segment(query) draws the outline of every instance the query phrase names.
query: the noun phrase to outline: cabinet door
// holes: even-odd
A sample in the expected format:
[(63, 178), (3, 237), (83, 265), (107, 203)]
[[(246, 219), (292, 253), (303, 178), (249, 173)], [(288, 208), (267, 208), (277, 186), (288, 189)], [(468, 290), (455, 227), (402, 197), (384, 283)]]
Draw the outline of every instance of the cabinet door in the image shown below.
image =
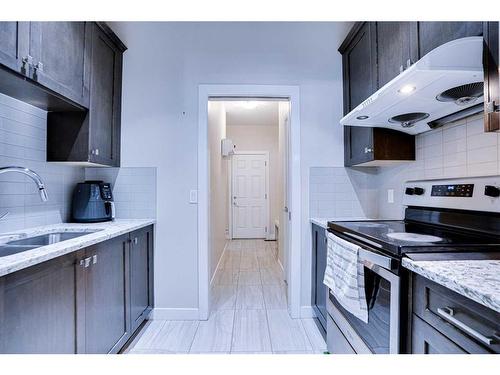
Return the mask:
[(130, 234), (131, 245), (130, 246), (130, 306), (131, 330), (134, 330), (144, 321), (152, 307), (153, 301), (152, 287), (153, 273), (153, 232), (151, 227), (136, 231)]
[(98, 26), (94, 24), (92, 39), (92, 67), (90, 109), (90, 162), (114, 166), (119, 166), (120, 140), (121, 85), (122, 65), (122, 53), (106, 34)]
[(343, 57), (343, 80), (344, 102), (344, 114), (346, 114), (366, 99), (376, 91), (377, 82), (376, 75), (376, 40), (375, 23), (369, 22), (365, 22), (353, 36), (339, 49)]
[(344, 160), (345, 166), (351, 166), (367, 162), (372, 161), (374, 157), (373, 148), (373, 128), (367, 127), (354, 127), (344, 126), (344, 145), (345, 155)]
[(483, 22), (441, 22), (418, 22), (418, 54), (420, 58), (435, 48), (452, 40), (470, 36), (479, 36), (483, 34)]
[(326, 306), (327, 287), (323, 284), (324, 275), (326, 267), (327, 249), (326, 236), (324, 228), (317, 227), (316, 248), (316, 259), (315, 282), (316, 286), (315, 291), (315, 305), (320, 313), (321, 317), (318, 317), (323, 324), (325, 324), (327, 315)]
[(29, 72), (27, 65), (23, 65), (23, 58), (27, 58), (28, 54), (29, 38), (29, 23), (25, 22), (0, 22), (0, 64), (1, 64), (26, 76)]
[(494, 131), (500, 131), (500, 89), (499, 66), (499, 22), (487, 22), (485, 24), (483, 57), (484, 77), (484, 90), (485, 114), (484, 118), (485, 124), (485, 131), (489, 132)]
[(468, 353), (452, 341), (419, 318), (415, 315), (413, 315), (412, 326), (412, 354), (466, 354)]
[(129, 327), (128, 306), (128, 285), (126, 281), (128, 274), (128, 236), (121, 236), (88, 248), (86, 257), (91, 259), (90, 263), (85, 272), (85, 353), (115, 353), (122, 347), (128, 337)]
[(50, 353), (54, 354), (67, 353), (76, 353), (78, 344), (77, 313), (78, 296), (77, 291), (79, 271), (75, 269), (78, 254), (74, 253), (4, 276), (0, 280), (0, 353)]
[(33, 58), (33, 67), (31, 77), (42, 85), (65, 97), (70, 99), (83, 106), (88, 108), (89, 96), (89, 81), (90, 23), (82, 22), (30, 22), (30, 54)]
[(411, 38), (415, 35), (412, 31), (412, 27), (416, 27), (415, 23), (411, 22), (377, 22), (377, 75), (379, 88), (383, 86), (398, 75), (413, 62), (410, 55), (411, 42)]

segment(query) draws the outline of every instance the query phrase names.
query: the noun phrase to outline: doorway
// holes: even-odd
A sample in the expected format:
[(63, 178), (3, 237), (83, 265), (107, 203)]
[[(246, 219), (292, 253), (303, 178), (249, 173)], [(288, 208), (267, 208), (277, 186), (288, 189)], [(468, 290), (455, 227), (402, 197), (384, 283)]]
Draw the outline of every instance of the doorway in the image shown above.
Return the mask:
[[(287, 132), (286, 151), (287, 161), (283, 164), (289, 167), (285, 173), (281, 173), (281, 178), (286, 178), (286, 191), (283, 195), (283, 202), (275, 222), (271, 223), (272, 216), (267, 217), (267, 231), (275, 237), (266, 236), (260, 240), (248, 240), (236, 246), (252, 248), (265, 253), (261, 245), (255, 246), (257, 241), (267, 244), (272, 242), (264, 240), (278, 240), (284, 251), (281, 267), (285, 269), (282, 277), (286, 282), (287, 310), (292, 318), (297, 318), (300, 314), (300, 225), (300, 136), (298, 88), (293, 86), (266, 86), (200, 85), (199, 90), (199, 126), (198, 181), (199, 187), (198, 191), (199, 273), (199, 318), (203, 320), (208, 318), (210, 307), (210, 293), (215, 269), (219, 268), (222, 255), (215, 252), (215, 261), (212, 256), (211, 237), (218, 220), (214, 220), (214, 216), (220, 219), (223, 215), (233, 216), (230, 199), (226, 206), (227, 210), (221, 209), (224, 205), (211, 202), (212, 191), (219, 188), (210, 185), (214, 180), (210, 178), (219, 170), (228, 172), (232, 170), (217, 159), (212, 159), (210, 155), (218, 155), (210, 152), (209, 144), (212, 139), (208, 128), (209, 116), (209, 108), (212, 104), (226, 100), (251, 102), (256, 101), (278, 101), (286, 104), (286, 122)], [(266, 234), (247, 232), (243, 234), (234, 233), (232, 227), (226, 230), (226, 244), (232, 240), (233, 236), (255, 238)], [(248, 277), (241, 257), (239, 272)], [(231, 179), (227, 178), (228, 193), (230, 193)], [(225, 132), (220, 131), (217, 136), (226, 138)], [(212, 151), (217, 148), (220, 154), (221, 146), (211, 146)], [(252, 257), (248, 257), (249, 267), (252, 267)], [(221, 117), (220, 108), (215, 111)], [(233, 254), (229, 259), (237, 259)], [(228, 272), (225, 277), (232, 277)], [(274, 247), (266, 245), (265, 249)], [(219, 187), (225, 184), (215, 184)]]
[(230, 195), (229, 199), (231, 200), (230, 208), (231, 212), (229, 226), (228, 230), (232, 239), (270, 239), (270, 234), (272, 231), (269, 224), (270, 207), (270, 200), (271, 198), (269, 190), (270, 181), (269, 170), (269, 151), (235, 151), (231, 158)]

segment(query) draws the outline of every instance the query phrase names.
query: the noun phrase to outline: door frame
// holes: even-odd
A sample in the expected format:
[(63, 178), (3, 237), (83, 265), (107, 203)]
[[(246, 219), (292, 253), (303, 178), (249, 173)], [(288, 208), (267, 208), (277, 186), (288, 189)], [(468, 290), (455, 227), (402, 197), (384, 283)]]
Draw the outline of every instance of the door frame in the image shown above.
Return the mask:
[(208, 141), (208, 102), (210, 98), (267, 98), (286, 99), (290, 102), (289, 129), (290, 146), (288, 158), (290, 165), (290, 200), (289, 204), (291, 213), (288, 248), (290, 261), (289, 268), (290, 279), (288, 283), (290, 297), (288, 308), (291, 318), (300, 318), (301, 270), (301, 244), (302, 240), (301, 225), (301, 187), (300, 128), (300, 91), (299, 86), (265, 85), (233, 85), (229, 84), (219, 85), (204, 84), (198, 86), (198, 223), (198, 311), (200, 320), (207, 320), (210, 312), (210, 276), (209, 251), (209, 174)]
[[(269, 239), (270, 229), (271, 229), (270, 224), (270, 180), (270, 151), (234, 151), (234, 155), (263, 155), (266, 157), (265, 178), (266, 178), (265, 185), (265, 190), (267, 195), (266, 204), (266, 225), (268, 229), (266, 233), (266, 239)], [(229, 158), (229, 177), (228, 181), (229, 185), (228, 187), (229, 195), (228, 193), (229, 207), (228, 225), (229, 233), (229, 238), (233, 240), (233, 204), (232, 200), (233, 192), (233, 158)]]

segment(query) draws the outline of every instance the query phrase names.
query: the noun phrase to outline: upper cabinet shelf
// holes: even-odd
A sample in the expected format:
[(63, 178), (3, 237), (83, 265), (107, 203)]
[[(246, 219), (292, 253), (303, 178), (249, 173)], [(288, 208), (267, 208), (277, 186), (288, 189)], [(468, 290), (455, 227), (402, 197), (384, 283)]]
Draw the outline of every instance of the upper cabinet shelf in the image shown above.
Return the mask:
[[(343, 84), (344, 116), (383, 86), (410, 67), (422, 57), (440, 45), (456, 39), (473, 36), (484, 36), (485, 101), (485, 131), (500, 131), (499, 104), (498, 49), (498, 22), (358, 22), (353, 27), (339, 49), (343, 60)], [(357, 139), (371, 139), (374, 132), (381, 132), (370, 128), (351, 130), (346, 125), (345, 134), (349, 135), (354, 131), (357, 137), (345, 137), (346, 156), (345, 165), (377, 165), (377, 153), (358, 155), (352, 148)], [(402, 147), (408, 150), (414, 142), (409, 137), (398, 137), (395, 130), (392, 135), (386, 134), (386, 145), (398, 146), (398, 142), (406, 142)], [(383, 157), (396, 161), (408, 160), (409, 152), (403, 154), (386, 150)], [(364, 140), (359, 149), (373, 149), (372, 145)], [(389, 160), (385, 159), (382, 164), (386, 164)]]
[(47, 161), (70, 162), (86, 165), (97, 165), (119, 166), (122, 65), (122, 54), (127, 49), (106, 24), (93, 22), (0, 22), (0, 92), (36, 106), (48, 111), (47, 130)]

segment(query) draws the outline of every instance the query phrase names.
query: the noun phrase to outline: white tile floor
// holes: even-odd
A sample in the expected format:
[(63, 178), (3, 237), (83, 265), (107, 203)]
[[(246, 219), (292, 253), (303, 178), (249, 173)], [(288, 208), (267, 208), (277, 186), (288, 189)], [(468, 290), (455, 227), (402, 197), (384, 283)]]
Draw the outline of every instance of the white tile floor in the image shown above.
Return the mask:
[(268, 242), (261, 240), (234, 240), (229, 243), (221, 261), (214, 282), (211, 295), (211, 315), (207, 321), (150, 321), (125, 352), (132, 354), (192, 353), (274, 353), (278, 354), (292, 353), (296, 354), (319, 353), (326, 351), (326, 344), (313, 319), (291, 319), (287, 310), (286, 290), (282, 275), (282, 270), (275, 257), (275, 242)]

